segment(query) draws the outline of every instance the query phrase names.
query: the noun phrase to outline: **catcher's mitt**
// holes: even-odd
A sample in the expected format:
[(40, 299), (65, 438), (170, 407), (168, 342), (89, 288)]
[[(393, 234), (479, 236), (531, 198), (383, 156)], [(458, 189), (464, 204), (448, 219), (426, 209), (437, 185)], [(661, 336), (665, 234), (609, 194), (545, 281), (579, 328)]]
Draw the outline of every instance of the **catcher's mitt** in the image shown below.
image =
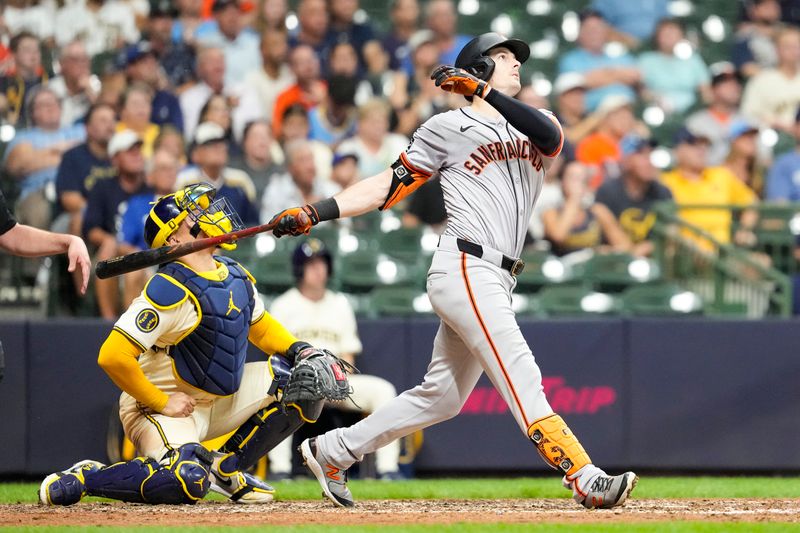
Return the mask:
[(286, 405), (303, 401), (311, 401), (326, 400), (339, 401), (347, 399), (353, 391), (347, 379), (347, 373), (357, 372), (357, 369), (348, 363), (340, 359), (327, 350), (308, 347), (298, 354), (297, 360), (283, 394), (283, 401)]

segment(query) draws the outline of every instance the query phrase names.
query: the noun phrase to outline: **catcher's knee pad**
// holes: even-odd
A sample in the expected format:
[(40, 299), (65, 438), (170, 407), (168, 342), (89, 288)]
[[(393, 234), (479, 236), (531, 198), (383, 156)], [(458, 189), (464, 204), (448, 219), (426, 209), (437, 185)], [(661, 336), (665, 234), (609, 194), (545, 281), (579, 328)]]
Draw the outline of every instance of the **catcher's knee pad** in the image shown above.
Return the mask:
[(86, 479), (86, 489), (88, 494), (130, 502), (158, 504), (172, 504), (195, 503), (206, 495), (210, 487), (209, 470), (213, 458), (210, 452), (197, 443), (190, 443), (170, 452), (161, 463), (149, 458), (140, 457), (131, 461), (114, 464), (93, 474)]
[(304, 421), (297, 409), (283, 406), (280, 402), (275, 402), (260, 410), (239, 427), (219, 450), (227, 455), (215, 465), (219, 473), (225, 476), (231, 476), (237, 471), (249, 469), (271, 450), (303, 425)]
[(580, 443), (560, 416), (555, 413), (535, 421), (528, 429), (528, 435), (545, 461), (554, 468), (562, 470), (568, 476), (572, 476), (584, 466), (592, 462)]

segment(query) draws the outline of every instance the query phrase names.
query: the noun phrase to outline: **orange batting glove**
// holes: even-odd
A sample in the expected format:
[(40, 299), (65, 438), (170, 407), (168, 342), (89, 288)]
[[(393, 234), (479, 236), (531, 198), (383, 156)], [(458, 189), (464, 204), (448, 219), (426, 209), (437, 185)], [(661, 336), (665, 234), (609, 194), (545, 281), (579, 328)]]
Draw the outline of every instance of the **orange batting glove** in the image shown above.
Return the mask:
[(319, 222), (319, 218), (313, 206), (309, 205), (299, 207), (295, 207), (287, 209), (277, 214), (270, 220), (270, 224), (278, 222), (273, 230), (273, 235), (279, 238), (285, 235), (297, 236), (303, 234), (308, 234), (313, 226)]
[(446, 91), (466, 96), (476, 96), (483, 98), (488, 94), (491, 89), (488, 83), (475, 77), (463, 69), (446, 65), (442, 65), (433, 71), (430, 78), (435, 81), (436, 86)]

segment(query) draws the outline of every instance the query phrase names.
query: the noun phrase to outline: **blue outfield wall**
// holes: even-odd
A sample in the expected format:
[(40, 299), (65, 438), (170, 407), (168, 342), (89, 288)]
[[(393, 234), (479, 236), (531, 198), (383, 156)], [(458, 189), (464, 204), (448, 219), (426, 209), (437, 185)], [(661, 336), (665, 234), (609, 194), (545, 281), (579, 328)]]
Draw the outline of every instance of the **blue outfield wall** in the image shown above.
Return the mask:
[[(527, 321), (520, 324), (544, 375), (543, 383), (552, 407), (566, 419), (596, 463), (611, 468), (635, 467), (662, 470), (798, 471), (800, 461), (800, 321), (730, 321), (637, 319)], [(97, 352), (112, 324), (91, 319), (38, 322), (0, 322), (0, 336), (6, 352), (6, 377), (0, 384), (0, 474), (40, 474), (63, 468), (82, 458), (106, 459), (106, 430), (118, 390), (95, 363)], [(484, 376), (458, 417), (424, 431), (424, 443), (414, 464), (418, 472), (496, 470), (521, 472), (547, 470), (489, 382)], [(401, 391), (418, 384), (425, 372), (438, 322), (430, 319), (390, 319), (359, 322), (365, 352), (358, 362), (362, 372), (384, 376)]]

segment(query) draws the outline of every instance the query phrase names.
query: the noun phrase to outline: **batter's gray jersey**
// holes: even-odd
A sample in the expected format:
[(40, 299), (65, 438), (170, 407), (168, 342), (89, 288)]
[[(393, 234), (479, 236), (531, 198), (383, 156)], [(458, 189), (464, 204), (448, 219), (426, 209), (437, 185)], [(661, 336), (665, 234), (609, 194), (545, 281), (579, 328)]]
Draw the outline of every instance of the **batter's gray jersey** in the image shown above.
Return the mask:
[[(448, 219), (444, 234), (457, 237), (494, 248), (509, 256), (516, 257), (520, 255), (534, 204), (541, 190), (545, 171), (544, 158), (557, 156), (560, 150), (545, 156), (532, 144), (528, 138), (501, 116), (489, 118), (467, 107), (433, 116), (418, 128), (401, 159), (410, 170), (429, 175), (439, 172)], [(548, 111), (542, 110), (557, 124), (555, 117)]]

